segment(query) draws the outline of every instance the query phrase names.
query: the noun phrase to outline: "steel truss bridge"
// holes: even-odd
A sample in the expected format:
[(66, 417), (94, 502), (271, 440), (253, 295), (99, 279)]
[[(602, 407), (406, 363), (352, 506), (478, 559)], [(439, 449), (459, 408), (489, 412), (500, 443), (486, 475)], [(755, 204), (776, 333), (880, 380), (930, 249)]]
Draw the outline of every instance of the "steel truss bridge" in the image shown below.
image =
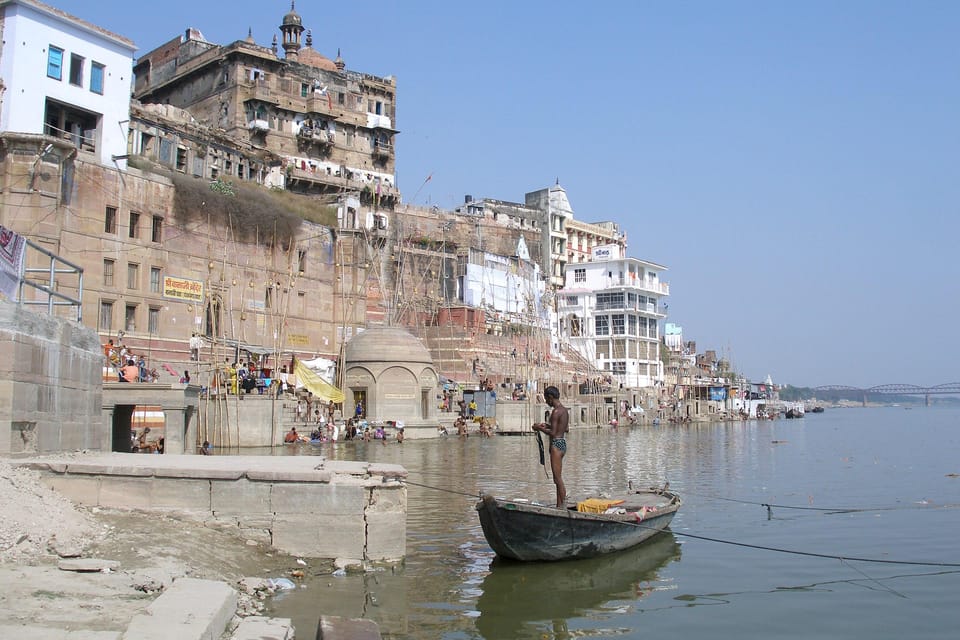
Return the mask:
[(930, 405), (930, 395), (960, 395), (960, 382), (952, 382), (930, 387), (923, 387), (911, 384), (888, 384), (875, 386), (868, 388), (862, 388), (843, 385), (829, 385), (816, 387), (812, 389), (817, 392), (859, 393), (862, 397), (865, 405), (869, 395), (885, 395), (889, 396), (906, 395), (921, 395), (925, 397), (925, 403)]

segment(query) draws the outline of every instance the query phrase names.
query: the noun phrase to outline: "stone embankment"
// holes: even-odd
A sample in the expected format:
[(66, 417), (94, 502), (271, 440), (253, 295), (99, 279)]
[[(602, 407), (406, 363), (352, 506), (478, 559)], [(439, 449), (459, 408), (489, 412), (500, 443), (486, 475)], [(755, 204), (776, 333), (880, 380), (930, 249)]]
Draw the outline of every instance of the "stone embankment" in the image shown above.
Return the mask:
[[(305, 571), (338, 575), (338, 566), (328, 561), (306, 560), (278, 552), (255, 540), (236, 537), (222, 522), (180, 518), (176, 511), (144, 513), (93, 506), (79, 507), (43, 482), (39, 471), (14, 465), (0, 457), (0, 582), (5, 586), (0, 596), (0, 637), (30, 640), (167, 640), (292, 640), (295, 632), (289, 620), (262, 617), (266, 599), (280, 584), (295, 584)], [(379, 634), (373, 622), (322, 617), (321, 628), (331, 630), (323, 638), (379, 639)], [(282, 581), (268, 576), (289, 576)]]

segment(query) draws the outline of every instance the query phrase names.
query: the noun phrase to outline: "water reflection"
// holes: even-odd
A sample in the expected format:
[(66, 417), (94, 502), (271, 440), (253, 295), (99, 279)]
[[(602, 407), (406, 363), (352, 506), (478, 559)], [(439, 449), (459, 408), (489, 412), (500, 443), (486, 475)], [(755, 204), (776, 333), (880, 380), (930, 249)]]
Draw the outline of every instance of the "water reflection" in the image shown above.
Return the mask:
[(672, 533), (666, 532), (631, 550), (590, 559), (555, 563), (520, 563), (495, 559), (490, 566), (490, 572), (483, 580), (477, 606), (479, 614), (475, 625), (486, 640), (513, 638), (543, 638), (545, 632), (558, 639), (566, 637), (570, 620), (601, 611), (615, 601), (637, 601), (652, 591), (658, 572), (681, 555), (681, 547)]

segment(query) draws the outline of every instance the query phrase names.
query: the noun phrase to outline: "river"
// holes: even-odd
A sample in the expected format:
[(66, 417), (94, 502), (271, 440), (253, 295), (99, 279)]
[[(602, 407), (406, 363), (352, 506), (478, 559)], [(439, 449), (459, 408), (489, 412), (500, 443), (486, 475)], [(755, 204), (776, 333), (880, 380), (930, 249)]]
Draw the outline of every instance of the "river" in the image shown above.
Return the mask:
[[(538, 463), (536, 440), (531, 437), (445, 437), (438, 440), (326, 445), (317, 452), (338, 459), (365, 459), (401, 464), (409, 471), (407, 557), (401, 566), (360, 575), (308, 577), (302, 588), (274, 597), (271, 615), (294, 618), (298, 638), (314, 638), (319, 614), (369, 618), (377, 621), (384, 639), (564, 640), (570, 638), (831, 638), (912, 639), (953, 637), (960, 622), (960, 476), (960, 409), (879, 407), (829, 410), (799, 420), (579, 430), (570, 434), (563, 475), (571, 498), (585, 497), (595, 489), (659, 485), (667, 481), (685, 500), (668, 533), (634, 550), (594, 560), (521, 565), (496, 562), (482, 535), (473, 506), (481, 490), (509, 497), (529, 496), (551, 505), (555, 489)], [(930, 565), (898, 564), (894, 561), (926, 562)]]

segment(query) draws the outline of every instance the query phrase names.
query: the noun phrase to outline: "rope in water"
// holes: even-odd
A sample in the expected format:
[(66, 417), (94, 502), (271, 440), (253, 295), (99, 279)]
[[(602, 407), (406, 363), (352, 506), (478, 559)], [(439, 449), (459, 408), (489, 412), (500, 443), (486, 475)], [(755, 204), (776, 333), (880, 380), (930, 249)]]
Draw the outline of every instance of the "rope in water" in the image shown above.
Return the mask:
[[(883, 564), (960, 568), (960, 563), (903, 560), (870, 558), (804, 551), (734, 541), (671, 530), (674, 535), (708, 542), (794, 555), (837, 560), (843, 562), (857, 562)], [(404, 483), (414, 486), (472, 498), (479, 498), (475, 494), (414, 482), (405, 478)], [(618, 520), (620, 523), (648, 529), (656, 529), (639, 523), (623, 522)]]

